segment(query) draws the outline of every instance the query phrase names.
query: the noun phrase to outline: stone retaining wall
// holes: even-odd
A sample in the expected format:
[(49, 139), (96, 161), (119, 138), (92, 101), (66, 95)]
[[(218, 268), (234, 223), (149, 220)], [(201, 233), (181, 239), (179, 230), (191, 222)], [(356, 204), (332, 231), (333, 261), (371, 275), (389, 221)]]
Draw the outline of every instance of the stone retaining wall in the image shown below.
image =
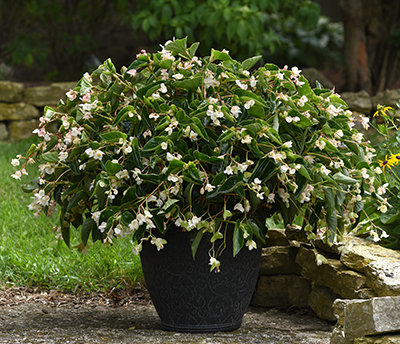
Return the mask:
[[(60, 99), (66, 99), (65, 93), (76, 85), (76, 82), (69, 82), (53, 83), (47, 86), (26, 87), (21, 83), (6, 81), (0, 81), (0, 141), (8, 140), (11, 141), (17, 141), (31, 136), (33, 130), (37, 128), (38, 124), (38, 118), (42, 115), (44, 106), (49, 106), (56, 107)], [(340, 95), (345, 100), (356, 117), (360, 114), (367, 116), (371, 116), (376, 109), (377, 104), (387, 105), (397, 109), (396, 102), (399, 102), (400, 93), (400, 89), (382, 91), (371, 98), (367, 92), (363, 91), (355, 93), (345, 92)], [(306, 69), (302, 71), (310, 81), (311, 85), (315, 84), (315, 80), (322, 80), (323, 85), (332, 88), (333, 86), (325, 77), (313, 69)], [(356, 128), (362, 131), (362, 128)]]
[[(400, 331), (400, 252), (384, 248), (376, 244), (357, 237), (346, 236), (343, 242), (330, 247), (317, 240), (314, 247), (301, 237), (299, 230), (296, 226), (290, 226), (286, 230), (269, 228), (267, 246), (263, 250), (259, 279), (253, 300), (254, 305), (264, 307), (290, 307), (311, 308), (320, 318), (337, 322), (332, 338), (331, 344), (379, 343), (391, 343), (392, 336), (385, 333)], [(318, 254), (325, 257), (326, 261), (316, 259)], [(386, 313), (390, 314), (383, 319), (381, 314)], [(386, 317), (392, 318), (390, 322), (385, 321)], [(388, 326), (383, 326), (384, 321)], [(360, 326), (360, 320), (364, 325)]]
[(70, 89), (75, 87), (76, 82), (70, 82), (54, 83), (47, 86), (26, 87), (21, 83), (5, 81), (0, 81), (0, 141), (17, 141), (32, 136), (32, 131), (37, 128), (39, 123), (38, 119), (43, 113), (44, 106), (49, 106), (56, 107), (60, 99), (66, 100), (65, 93)]

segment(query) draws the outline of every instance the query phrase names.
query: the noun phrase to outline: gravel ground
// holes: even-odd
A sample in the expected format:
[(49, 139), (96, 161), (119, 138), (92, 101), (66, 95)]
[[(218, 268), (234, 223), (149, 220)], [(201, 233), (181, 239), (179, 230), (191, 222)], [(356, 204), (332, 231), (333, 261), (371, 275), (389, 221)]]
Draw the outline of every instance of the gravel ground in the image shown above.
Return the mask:
[(309, 310), (295, 310), (287, 311), (276, 309), (263, 309), (250, 307), (244, 317), (242, 327), (238, 330), (227, 333), (203, 334), (192, 334), (169, 332), (160, 329), (161, 324), (157, 314), (148, 297), (145, 293), (139, 292), (128, 293), (124, 292), (116, 292), (110, 295), (92, 295), (80, 296), (58, 293), (54, 291), (46, 292), (33, 290), (13, 289), (0, 292), (0, 343), (44, 343), (48, 344), (57, 343), (179, 343), (228, 343), (309, 344), (329, 344), (333, 324), (317, 319)]

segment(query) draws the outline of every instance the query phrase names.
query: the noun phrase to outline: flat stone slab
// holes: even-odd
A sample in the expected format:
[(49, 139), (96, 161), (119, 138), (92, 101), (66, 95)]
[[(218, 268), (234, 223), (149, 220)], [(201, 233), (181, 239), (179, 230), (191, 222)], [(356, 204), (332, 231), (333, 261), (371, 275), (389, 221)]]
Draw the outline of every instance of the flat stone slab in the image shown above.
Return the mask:
[(100, 343), (122, 344), (127, 343), (202, 343), (207, 344), (216, 343), (220, 344), (249, 343), (256, 344), (260, 343), (276, 344), (280, 343), (291, 344), (329, 344), (332, 328), (330, 324), (310, 315), (310, 313), (297, 315), (273, 309), (268, 310), (255, 308), (250, 308), (244, 317), (242, 327), (238, 330), (226, 333), (204, 334), (192, 334), (169, 332), (161, 330), (161, 324), (153, 305), (145, 305), (131, 304), (126, 307), (95, 306), (67, 304), (54, 307), (30, 303), (20, 305), (0, 307), (0, 343), (44, 343), (48, 344), (63, 343), (85, 344)]

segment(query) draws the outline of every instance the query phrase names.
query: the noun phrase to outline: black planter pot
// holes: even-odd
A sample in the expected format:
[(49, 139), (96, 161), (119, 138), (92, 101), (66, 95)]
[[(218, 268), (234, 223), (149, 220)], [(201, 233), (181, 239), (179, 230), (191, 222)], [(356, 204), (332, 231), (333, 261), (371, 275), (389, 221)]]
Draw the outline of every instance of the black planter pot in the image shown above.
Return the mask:
[(245, 246), (235, 258), (232, 253), (232, 233), (228, 236), (227, 245), (221, 256), (217, 258), (221, 263), (221, 272), (210, 272), (208, 251), (212, 246), (204, 237), (199, 245), (195, 261), (192, 257), (189, 240), (189, 233), (183, 233), (178, 229), (172, 228), (167, 231), (165, 238), (167, 242), (162, 250), (157, 251), (156, 246), (144, 241), (141, 257), (143, 272), (147, 287), (155, 307), (160, 317), (163, 329), (181, 332), (207, 332), (232, 331), (240, 327), (243, 316), (250, 302), (257, 280), (261, 254), (261, 249), (249, 251)]

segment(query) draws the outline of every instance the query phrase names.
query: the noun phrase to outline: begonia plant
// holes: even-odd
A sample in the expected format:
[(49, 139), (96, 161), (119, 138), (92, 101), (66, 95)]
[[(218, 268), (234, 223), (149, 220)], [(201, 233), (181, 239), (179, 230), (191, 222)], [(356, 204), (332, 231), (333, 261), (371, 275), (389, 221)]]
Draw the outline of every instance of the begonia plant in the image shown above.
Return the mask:
[[(279, 213), (287, 225), (297, 218), (303, 218), (303, 228), (311, 240), (317, 235), (333, 240), (354, 224), (362, 207), (363, 185), (371, 183), (368, 166), (371, 158), (371, 148), (353, 126), (359, 120), (365, 127), (369, 121), (364, 117), (355, 118), (337, 93), (320, 86), (313, 90), (297, 66), (290, 68), (267, 64), (255, 69), (261, 55), (239, 62), (232, 59), (228, 51), (211, 50), (210, 56), (200, 58), (195, 55), (199, 42), (187, 47), (186, 38), (167, 42), (161, 51), (152, 54), (142, 51), (131, 65), (118, 73), (111, 60), (107, 60), (90, 75), (86, 73), (73, 90), (67, 92), (68, 100), (56, 109), (46, 107), (36, 132), (42, 139), (40, 144), (32, 146), (24, 157), (18, 156), (12, 163), (22, 166), (13, 176), (20, 180), (26, 163), (38, 163), (39, 177), (23, 187), (34, 195), (30, 207), (36, 214), (52, 215), (57, 209), (61, 224), (58, 228), (66, 244), (70, 246), (70, 231), (80, 229), (80, 250), (86, 249), (90, 238), (111, 244), (116, 237), (129, 237), (133, 242), (133, 252), (140, 252), (143, 240), (148, 240), (160, 249), (169, 244), (163, 237), (164, 232), (170, 230), (190, 231), (192, 237), (191, 246), (194, 258), (200, 239), (205, 236), (212, 244), (209, 263), (211, 270), (219, 271), (218, 251), (224, 248), (226, 231), (233, 231), (233, 256), (243, 249), (251, 250), (262, 245), (266, 232), (265, 219)], [(47, 129), (55, 121), (60, 127), (55, 134)]]

